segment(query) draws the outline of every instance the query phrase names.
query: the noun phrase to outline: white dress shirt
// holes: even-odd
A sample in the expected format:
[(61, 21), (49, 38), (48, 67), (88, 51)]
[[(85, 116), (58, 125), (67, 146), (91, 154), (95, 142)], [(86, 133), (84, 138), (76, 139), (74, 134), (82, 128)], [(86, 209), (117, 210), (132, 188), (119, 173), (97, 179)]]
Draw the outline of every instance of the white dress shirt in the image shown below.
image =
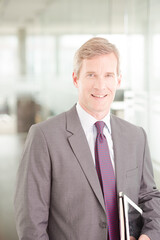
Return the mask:
[[(88, 113), (81, 107), (79, 103), (77, 103), (76, 107), (77, 111), (81, 124), (86, 136), (90, 149), (93, 159), (95, 165), (95, 143), (97, 134), (97, 130), (94, 124), (97, 122), (97, 119), (96, 119)], [(110, 115), (110, 112), (108, 115), (104, 117), (101, 121), (103, 121), (105, 122), (105, 126), (103, 132), (107, 140), (110, 154), (111, 161), (113, 166), (113, 169), (115, 169), (114, 159), (113, 144), (112, 138), (111, 135)]]

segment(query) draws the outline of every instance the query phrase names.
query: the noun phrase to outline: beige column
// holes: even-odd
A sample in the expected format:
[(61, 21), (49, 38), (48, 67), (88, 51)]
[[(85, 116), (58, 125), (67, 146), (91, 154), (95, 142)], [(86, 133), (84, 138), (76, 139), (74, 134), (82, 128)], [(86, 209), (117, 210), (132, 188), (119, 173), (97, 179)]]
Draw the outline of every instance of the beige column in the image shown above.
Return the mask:
[(26, 30), (23, 28), (22, 28), (18, 30), (18, 34), (19, 48), (19, 55), (18, 53), (19, 59), (19, 71), (20, 75), (25, 75), (26, 73)]

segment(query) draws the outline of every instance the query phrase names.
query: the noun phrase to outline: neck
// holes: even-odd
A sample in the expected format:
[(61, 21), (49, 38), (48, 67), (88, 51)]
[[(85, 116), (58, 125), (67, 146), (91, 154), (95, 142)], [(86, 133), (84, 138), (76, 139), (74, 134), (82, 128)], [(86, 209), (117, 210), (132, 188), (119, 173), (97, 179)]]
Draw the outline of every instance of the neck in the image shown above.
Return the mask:
[(109, 111), (110, 110), (103, 112), (94, 112), (90, 111), (81, 104), (79, 102), (80, 105), (83, 109), (85, 111), (97, 120), (100, 121), (101, 120), (108, 115)]
[(108, 112), (106, 113), (92, 113), (94, 114), (90, 113), (89, 114), (91, 115), (96, 119), (99, 121), (103, 119), (103, 118), (107, 116)]

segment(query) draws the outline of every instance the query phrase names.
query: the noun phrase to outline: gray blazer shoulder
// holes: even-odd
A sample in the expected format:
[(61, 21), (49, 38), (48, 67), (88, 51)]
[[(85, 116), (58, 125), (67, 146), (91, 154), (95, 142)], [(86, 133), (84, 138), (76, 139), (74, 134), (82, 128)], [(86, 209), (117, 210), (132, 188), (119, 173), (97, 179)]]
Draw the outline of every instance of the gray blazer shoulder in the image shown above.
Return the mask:
[(33, 128), (37, 128), (41, 129), (42, 132), (49, 134), (53, 134), (53, 131), (57, 132), (58, 131), (64, 131), (64, 129), (70, 130), (69, 129), (70, 127), (74, 129), (72, 130), (76, 130), (79, 125), (80, 128), (80, 122), (76, 109), (76, 105), (74, 105), (71, 109), (67, 111), (52, 117), (42, 122), (32, 125), (31, 129)]
[[(130, 140), (137, 139), (138, 137), (138, 141), (145, 144), (147, 140), (147, 136), (145, 131), (142, 126), (138, 126), (127, 121), (116, 116), (112, 114), (111, 115), (111, 126), (113, 133), (120, 134), (123, 136), (125, 135), (129, 141)], [(139, 140), (141, 139), (142, 141)]]

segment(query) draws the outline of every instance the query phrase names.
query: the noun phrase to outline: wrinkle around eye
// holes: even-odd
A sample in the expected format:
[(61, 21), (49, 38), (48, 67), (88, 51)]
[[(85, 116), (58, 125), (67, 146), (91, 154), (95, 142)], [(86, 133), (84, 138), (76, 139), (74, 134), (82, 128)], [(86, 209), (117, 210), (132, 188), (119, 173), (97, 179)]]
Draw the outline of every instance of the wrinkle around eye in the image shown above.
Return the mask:
[(95, 76), (96, 75), (91, 73), (86, 75), (88, 76), (86, 77), (90, 78), (94, 78)]
[(104, 77), (109, 78), (115, 78), (115, 75), (113, 74), (108, 74)]

